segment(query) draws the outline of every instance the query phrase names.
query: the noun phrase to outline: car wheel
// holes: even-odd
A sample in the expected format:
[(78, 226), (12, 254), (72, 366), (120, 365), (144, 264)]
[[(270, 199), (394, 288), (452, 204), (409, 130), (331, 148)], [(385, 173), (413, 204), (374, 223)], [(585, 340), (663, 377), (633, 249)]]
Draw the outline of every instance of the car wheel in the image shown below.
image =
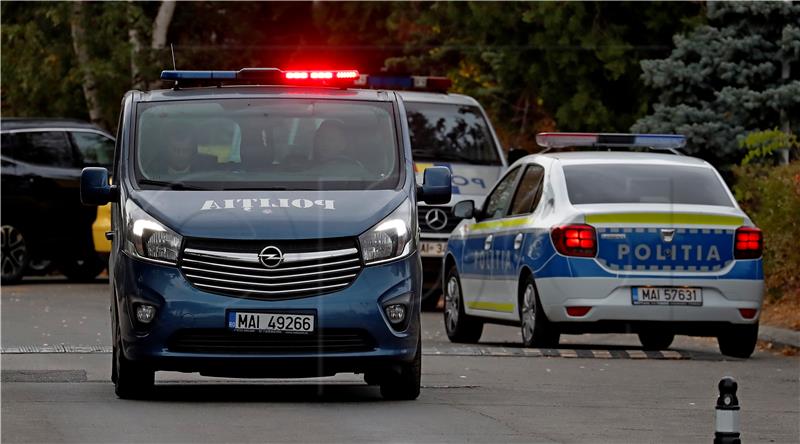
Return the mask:
[(391, 370), (385, 374), (380, 379), (380, 392), (384, 399), (389, 400), (412, 400), (417, 399), (420, 393), (421, 385), (421, 334), (420, 334), (415, 355), (411, 362), (402, 364), (398, 367)]
[(115, 320), (115, 339), (112, 354), (112, 381), (114, 382), (115, 392), (118, 397), (122, 399), (144, 399), (150, 396), (154, 385), (155, 371), (148, 367), (139, 363), (127, 359), (124, 355), (122, 348), (122, 341), (118, 317)]
[(94, 253), (88, 253), (85, 257), (68, 259), (60, 262), (59, 269), (69, 280), (79, 282), (88, 282), (92, 281), (106, 268), (107, 264), (102, 257)]
[(532, 276), (527, 275), (523, 281), (522, 292), (519, 305), (523, 346), (528, 347), (545, 347), (550, 348), (557, 347), (560, 339), (560, 333), (556, 328), (548, 319), (542, 308)]
[(29, 261), (29, 253), (26, 240), (22, 232), (16, 227), (12, 225), (2, 225), (0, 228), (0, 261), (1, 273), (0, 277), (3, 285), (11, 284), (19, 282), (23, 276)]
[(483, 326), (483, 322), (468, 315), (464, 312), (464, 306), (459, 277), (456, 267), (452, 266), (448, 271), (445, 291), (445, 299), (444, 320), (446, 332), (450, 341), (458, 343), (477, 343), (482, 335)]
[(638, 333), (639, 340), (644, 350), (651, 351), (659, 351), (668, 349), (674, 340), (675, 334), (673, 333), (654, 331), (644, 331)]
[(720, 351), (723, 355), (745, 359), (750, 357), (754, 353), (758, 337), (759, 323), (748, 325), (736, 325), (728, 327), (723, 333), (718, 336), (718, 343)]

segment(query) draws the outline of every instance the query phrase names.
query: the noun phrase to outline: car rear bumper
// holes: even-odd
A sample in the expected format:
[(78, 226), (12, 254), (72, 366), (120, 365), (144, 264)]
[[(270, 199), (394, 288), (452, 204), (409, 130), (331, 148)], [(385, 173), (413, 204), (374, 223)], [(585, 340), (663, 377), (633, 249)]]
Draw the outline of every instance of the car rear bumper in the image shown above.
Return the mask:
[[(359, 372), (375, 367), (413, 360), (418, 344), (421, 269), (417, 254), (392, 263), (365, 267), (351, 285), (339, 291), (311, 297), (277, 300), (259, 300), (227, 296), (201, 290), (191, 285), (177, 267), (148, 263), (119, 254), (114, 271), (114, 286), (121, 319), (120, 326), (124, 352), (128, 359), (149, 363), (157, 370), (199, 371), (208, 375), (301, 377), (332, 374), (338, 372)], [(290, 338), (284, 343), (278, 336), (269, 336), (270, 340), (249, 348), (241, 346), (239, 339), (251, 340), (253, 333), (234, 334), (228, 330), (226, 313), (232, 311), (294, 311), (315, 312), (317, 321), (317, 330), (326, 334), (304, 342), (302, 347)], [(381, 301), (410, 294), (409, 324), (403, 331), (397, 331), (391, 327), (383, 312)], [(133, 306), (139, 302), (157, 306), (156, 320), (145, 326), (134, 319)], [(348, 339), (348, 348), (325, 341), (332, 333), (355, 332), (360, 340)], [(194, 341), (177, 341), (187, 335)]]
[[(536, 283), (542, 305), (549, 320), (562, 323), (637, 322), (714, 322), (740, 324), (751, 324), (758, 321), (764, 290), (763, 280), (735, 279), (721, 279), (617, 278), (583, 277), (579, 278), (553, 278), (537, 279)], [(702, 306), (660, 305), (633, 305), (631, 288), (635, 286), (697, 287), (702, 289)], [(584, 316), (570, 316), (567, 312), (567, 307), (592, 307)], [(745, 318), (739, 309), (756, 309), (755, 317)]]

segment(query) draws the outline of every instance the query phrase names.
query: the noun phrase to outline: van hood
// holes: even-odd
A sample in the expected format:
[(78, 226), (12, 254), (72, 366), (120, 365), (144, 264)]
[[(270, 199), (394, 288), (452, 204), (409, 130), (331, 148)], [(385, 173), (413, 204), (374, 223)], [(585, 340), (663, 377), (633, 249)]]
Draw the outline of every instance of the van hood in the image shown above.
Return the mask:
[(342, 191), (206, 191), (140, 190), (130, 197), (146, 212), (182, 236), (202, 238), (247, 239), (304, 239), (357, 236), (370, 228), (394, 210), (406, 198), (406, 193), (392, 190)]

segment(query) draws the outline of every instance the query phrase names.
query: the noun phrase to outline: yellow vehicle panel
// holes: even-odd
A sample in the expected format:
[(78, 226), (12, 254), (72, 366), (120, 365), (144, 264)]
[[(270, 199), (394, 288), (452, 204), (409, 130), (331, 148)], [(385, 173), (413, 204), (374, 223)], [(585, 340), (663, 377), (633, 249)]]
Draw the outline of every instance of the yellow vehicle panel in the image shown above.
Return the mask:
[(110, 203), (103, 206), (97, 206), (97, 215), (92, 227), (92, 234), (94, 243), (95, 251), (99, 253), (110, 253), (111, 249), (111, 241), (106, 238), (106, 232), (111, 231), (111, 205)]

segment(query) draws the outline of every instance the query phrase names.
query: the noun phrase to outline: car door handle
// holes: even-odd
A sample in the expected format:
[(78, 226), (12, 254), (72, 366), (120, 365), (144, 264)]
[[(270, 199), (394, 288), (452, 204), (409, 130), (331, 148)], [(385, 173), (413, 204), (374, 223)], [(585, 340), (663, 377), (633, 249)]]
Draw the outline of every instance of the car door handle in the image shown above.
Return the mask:
[(485, 240), (484, 245), (484, 250), (488, 250), (490, 249), (492, 245), (493, 235), (489, 235)]
[(521, 247), (523, 239), (523, 235), (522, 233), (518, 233), (515, 237), (513, 246), (514, 250), (518, 250)]

